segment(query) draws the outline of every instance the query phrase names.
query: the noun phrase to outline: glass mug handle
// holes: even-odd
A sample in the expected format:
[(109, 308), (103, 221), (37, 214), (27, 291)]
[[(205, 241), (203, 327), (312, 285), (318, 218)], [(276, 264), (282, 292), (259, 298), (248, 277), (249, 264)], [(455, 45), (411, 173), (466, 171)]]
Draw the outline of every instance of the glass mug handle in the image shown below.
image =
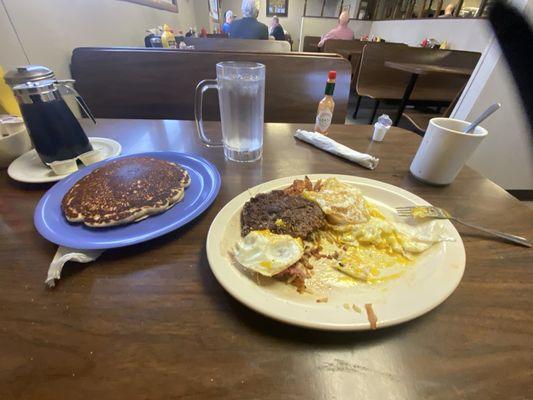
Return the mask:
[(215, 143), (205, 135), (203, 124), (203, 100), (205, 92), (210, 89), (218, 89), (217, 80), (211, 79), (206, 79), (208, 80), (203, 80), (197, 85), (195, 95), (195, 104), (194, 108), (195, 120), (198, 134), (200, 139), (206, 146), (211, 147), (221, 147), (224, 145), (221, 143)]

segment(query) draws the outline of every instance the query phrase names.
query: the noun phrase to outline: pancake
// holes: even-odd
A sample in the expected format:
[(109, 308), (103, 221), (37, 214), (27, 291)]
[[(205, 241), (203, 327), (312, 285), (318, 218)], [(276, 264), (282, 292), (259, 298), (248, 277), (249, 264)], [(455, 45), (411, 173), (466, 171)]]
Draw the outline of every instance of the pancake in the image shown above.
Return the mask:
[(92, 172), (78, 181), (65, 195), (61, 203), (62, 210), (67, 220), (74, 223), (81, 222), (90, 227), (97, 228), (114, 226), (139, 221), (150, 216), (164, 212), (183, 199), (186, 187), (190, 185), (190, 177), (186, 170), (174, 163), (150, 157), (131, 157), (110, 162)]

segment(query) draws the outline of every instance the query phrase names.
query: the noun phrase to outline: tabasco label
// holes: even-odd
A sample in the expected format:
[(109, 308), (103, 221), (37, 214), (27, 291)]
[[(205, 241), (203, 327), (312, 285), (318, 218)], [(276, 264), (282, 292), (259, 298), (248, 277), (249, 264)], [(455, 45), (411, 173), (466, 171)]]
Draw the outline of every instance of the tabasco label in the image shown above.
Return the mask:
[(333, 116), (331, 111), (327, 109), (323, 109), (325, 110), (322, 110), (317, 114), (315, 126), (315, 130), (320, 133), (324, 133), (327, 132), (331, 124), (332, 120), (332, 116)]

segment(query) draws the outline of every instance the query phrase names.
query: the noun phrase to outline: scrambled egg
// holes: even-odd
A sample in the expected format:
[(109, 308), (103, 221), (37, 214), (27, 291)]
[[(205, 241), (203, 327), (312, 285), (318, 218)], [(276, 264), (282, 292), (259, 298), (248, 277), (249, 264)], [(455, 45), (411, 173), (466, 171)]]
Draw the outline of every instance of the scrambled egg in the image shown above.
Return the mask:
[(425, 233), (421, 234), (413, 231), (408, 226), (388, 221), (377, 208), (366, 201), (359, 190), (338, 181), (334, 178), (329, 178), (323, 185), (318, 192), (304, 192), (304, 197), (317, 202), (327, 216), (330, 223), (329, 228), (319, 231), (315, 238), (327, 255), (334, 255), (328, 261), (332, 267), (355, 279), (371, 283), (378, 282), (395, 278), (405, 271), (405, 267), (413, 262), (418, 254), (423, 252), (440, 240), (433, 235)]

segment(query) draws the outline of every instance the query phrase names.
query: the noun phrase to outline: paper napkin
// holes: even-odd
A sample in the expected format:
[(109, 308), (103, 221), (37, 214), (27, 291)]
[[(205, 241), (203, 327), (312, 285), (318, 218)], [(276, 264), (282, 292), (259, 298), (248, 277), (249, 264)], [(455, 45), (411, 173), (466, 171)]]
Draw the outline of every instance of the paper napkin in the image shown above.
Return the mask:
[(96, 260), (103, 252), (103, 250), (81, 250), (60, 246), (59, 247), (50, 265), (45, 283), (49, 287), (51, 288), (55, 286), (55, 281), (60, 279), (60, 277), (64, 264), (69, 261), (74, 261), (82, 263), (87, 263)]
[(361, 153), (341, 144), (326, 136), (316, 132), (312, 132), (298, 129), (295, 134), (294, 137), (313, 145), (323, 150), (357, 163), (362, 166), (372, 170), (378, 165), (379, 159), (368, 154)]

